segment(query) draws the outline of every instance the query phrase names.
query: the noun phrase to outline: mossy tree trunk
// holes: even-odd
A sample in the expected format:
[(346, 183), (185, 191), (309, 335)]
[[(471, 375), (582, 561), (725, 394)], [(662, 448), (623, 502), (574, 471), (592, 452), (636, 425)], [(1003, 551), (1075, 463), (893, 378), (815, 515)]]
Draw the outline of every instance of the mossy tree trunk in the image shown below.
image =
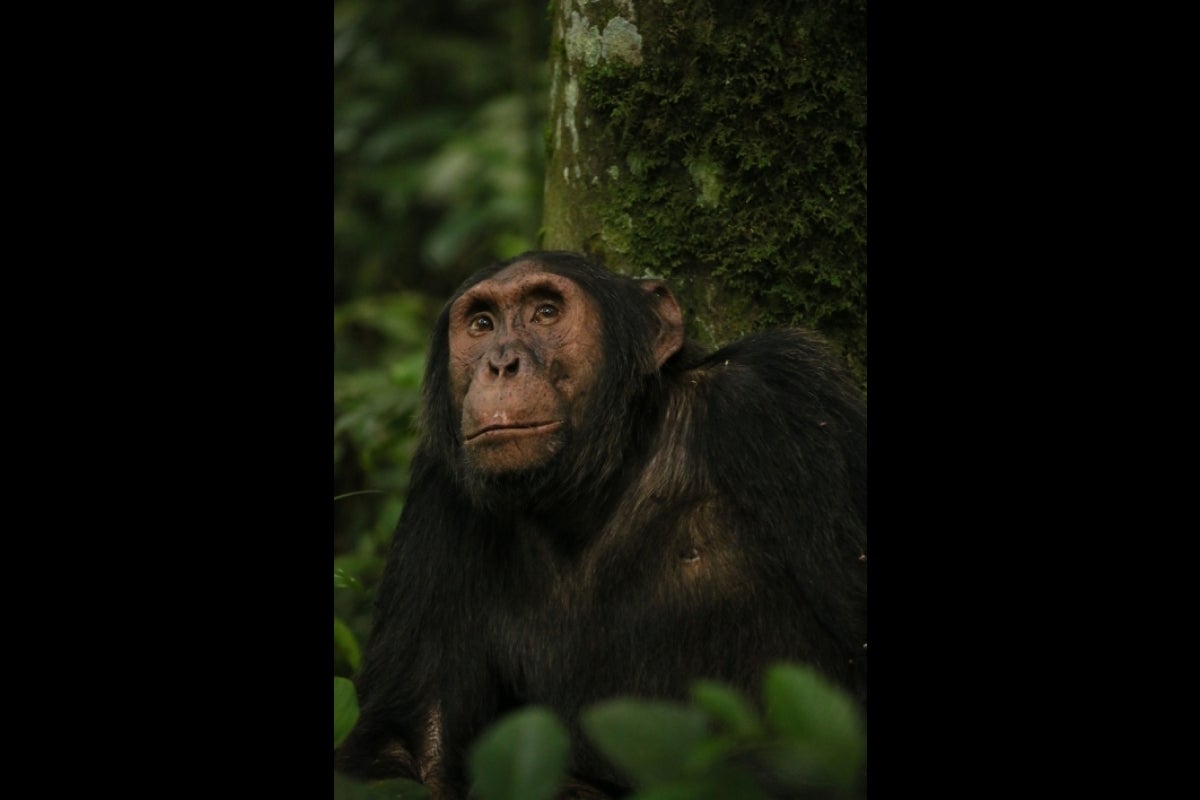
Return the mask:
[(554, 0), (543, 246), (585, 251), (623, 274), (667, 277), (690, 318), (690, 334), (714, 347), (764, 327), (788, 323), (822, 330), (843, 352), (850, 367), (866, 386), (866, 147), (867, 129), (866, 0)]

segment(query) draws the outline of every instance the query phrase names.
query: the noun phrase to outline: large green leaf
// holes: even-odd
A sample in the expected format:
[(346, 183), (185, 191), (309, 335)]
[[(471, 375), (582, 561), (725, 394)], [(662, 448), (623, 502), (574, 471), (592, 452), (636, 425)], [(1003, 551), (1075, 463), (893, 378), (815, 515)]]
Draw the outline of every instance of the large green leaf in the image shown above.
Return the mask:
[(596, 745), (639, 786), (683, 782), (694, 776), (700, 767), (697, 761), (699, 748), (706, 738), (706, 715), (698, 709), (660, 701), (640, 701), (619, 699), (606, 702), (593, 707), (582, 715), (583, 729)]
[(549, 800), (553, 798), (562, 780), (569, 754), (569, 738), (566, 730), (550, 710), (539, 707), (529, 707), (508, 715), (492, 727), (478, 740), (470, 756), (470, 765), (475, 791), (484, 800)]
[(803, 781), (825, 783), (844, 788), (852, 787), (858, 781), (866, 756), (866, 739), (863, 724), (856, 707), (850, 697), (809, 668), (791, 665), (775, 665), (766, 672), (764, 687), (768, 723), (783, 739), (773, 753), (775, 766)]
[(357, 670), (361, 660), (361, 651), (357, 639), (345, 622), (334, 616), (334, 645), (337, 650), (342, 653), (351, 669)]
[(356, 723), (359, 715), (359, 708), (354, 685), (351, 681), (345, 678), (334, 676), (334, 748), (339, 747)]
[(736, 737), (754, 737), (762, 734), (762, 726), (755, 711), (743, 695), (730, 687), (713, 681), (701, 680), (693, 684), (692, 697), (696, 704), (721, 724), (731, 734)]

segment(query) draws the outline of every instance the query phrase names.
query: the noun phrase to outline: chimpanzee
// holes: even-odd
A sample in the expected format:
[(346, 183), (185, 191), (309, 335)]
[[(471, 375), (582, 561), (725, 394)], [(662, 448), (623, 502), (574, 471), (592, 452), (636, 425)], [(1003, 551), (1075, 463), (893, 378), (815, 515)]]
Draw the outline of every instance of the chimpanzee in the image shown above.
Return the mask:
[(400, 776), (423, 780), (437, 796), (465, 797), (468, 747), (497, 716), (525, 704), (549, 705), (572, 728), (571, 780), (600, 794), (627, 794), (628, 784), (579, 734), (578, 711), (610, 697), (683, 698), (697, 677), (723, 681), (756, 696), (763, 670), (776, 659), (810, 664), (866, 704), (867, 418), (862, 394), (816, 336), (795, 329), (756, 334), (709, 354), (684, 337), (681, 309), (663, 281), (616, 276), (585, 256), (564, 252), (530, 252), (483, 269), (465, 282), (442, 311), (433, 332), (423, 390), (422, 441), (413, 461), (410, 487), (377, 594), (374, 625), (357, 679), (362, 716), (338, 755), (338, 769), (367, 779)]

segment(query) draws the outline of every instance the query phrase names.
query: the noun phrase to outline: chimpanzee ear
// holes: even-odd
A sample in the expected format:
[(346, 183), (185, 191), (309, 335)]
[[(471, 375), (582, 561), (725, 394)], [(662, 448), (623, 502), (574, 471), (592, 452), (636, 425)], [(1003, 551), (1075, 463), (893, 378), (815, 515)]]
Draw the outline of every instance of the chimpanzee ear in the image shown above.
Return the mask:
[(684, 340), (684, 330), (682, 313), (678, 304), (671, 291), (663, 281), (656, 279), (641, 279), (638, 284), (655, 298), (654, 307), (660, 323), (659, 331), (654, 344), (656, 359), (659, 368), (682, 348)]

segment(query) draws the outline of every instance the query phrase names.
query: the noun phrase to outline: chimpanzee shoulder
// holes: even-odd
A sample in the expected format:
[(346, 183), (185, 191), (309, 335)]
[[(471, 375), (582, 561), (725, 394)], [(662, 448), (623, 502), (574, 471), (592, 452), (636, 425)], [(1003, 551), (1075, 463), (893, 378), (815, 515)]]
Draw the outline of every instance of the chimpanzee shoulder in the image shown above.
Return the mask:
[(708, 355), (675, 363), (672, 379), (677, 391), (690, 394), (698, 417), (694, 424), (704, 426), (703, 440), (714, 443), (714, 458), (725, 458), (731, 445), (737, 450), (783, 450), (803, 448), (823, 439), (860, 439), (865, 450), (866, 404), (860, 390), (821, 335), (794, 328), (782, 328), (749, 335)]
[[(856, 557), (865, 549), (867, 489), (866, 404), (858, 387), (821, 336), (798, 329), (782, 329), (752, 334), (685, 366), (669, 378), (675, 396), (672, 405), (686, 411), (668, 415), (668, 423), (686, 429), (675, 436), (687, 441), (686, 449), (713, 486), (721, 501), (746, 522), (742, 545), (755, 543), (795, 554), (794, 564), (811, 564), (814, 559)], [(813, 541), (840, 541), (838, 549), (811, 546)]]

